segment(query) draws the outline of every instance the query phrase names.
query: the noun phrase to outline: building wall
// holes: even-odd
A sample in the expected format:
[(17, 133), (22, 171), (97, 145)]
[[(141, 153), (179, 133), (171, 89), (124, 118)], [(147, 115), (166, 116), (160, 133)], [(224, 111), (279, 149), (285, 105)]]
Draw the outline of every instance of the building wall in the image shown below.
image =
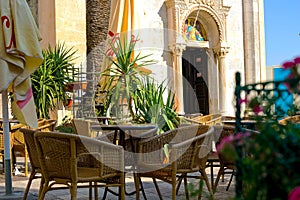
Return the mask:
[[(208, 50), (210, 56), (209, 81), (211, 87), (209, 88), (214, 95), (211, 99), (213, 107), (212, 112), (217, 112), (221, 109), (216, 105), (224, 102), (217, 102), (220, 98), (220, 90), (225, 93), (225, 105), (226, 109), (222, 111), (226, 114), (234, 114), (233, 103), (233, 93), (235, 86), (235, 72), (241, 72), (242, 80), (249, 82), (253, 81), (257, 82), (265, 79), (265, 57), (263, 13), (263, 0), (251, 0), (247, 1), (235, 0), (217, 0), (213, 1), (201, 0), (202, 4), (209, 5), (213, 9), (218, 9), (217, 15), (223, 13), (215, 19), (202, 12), (203, 19), (207, 26), (215, 28), (211, 32)], [(140, 38), (138, 45), (143, 54), (154, 54), (149, 58), (153, 58), (157, 60), (157, 64), (149, 67), (152, 71), (154, 77), (158, 80), (168, 80), (174, 83), (174, 68), (175, 64), (174, 55), (178, 52), (170, 47), (171, 42), (180, 43), (175, 32), (181, 32), (187, 12), (183, 9), (193, 9), (194, 15), (197, 11), (199, 1), (195, 0), (184, 1), (182, 0), (137, 0), (136, 6), (140, 20), (139, 23)], [(52, 42), (55, 35), (55, 42), (60, 41), (65, 41), (68, 46), (73, 46), (79, 50), (79, 56), (78, 63), (85, 61), (86, 43), (86, 37), (85, 0), (63, 0), (55, 1), (55, 22), (45, 20), (50, 14), (48, 11), (52, 9), (48, 1), (39, 0), (39, 11), (43, 10), (43, 12), (39, 12), (40, 28), (45, 39)], [(224, 84), (220, 83), (220, 63), (219, 56), (225, 56), (224, 63)], [(219, 55), (218, 49), (219, 45), (224, 46), (228, 48), (223, 55)], [(175, 4), (175, 11), (168, 10), (167, 4)], [(220, 30), (223, 34), (220, 42), (219, 39)], [(226, 12), (222, 13), (219, 9), (228, 9)], [(52, 34), (53, 28), (55, 31), (54, 37)], [(220, 24), (215, 24), (218, 19)], [(173, 32), (167, 29), (172, 28)], [(40, 5), (42, 1), (44, 5)]]
[(55, 1), (50, 1), (38, 0), (38, 25), (40, 32), (42, 36), (41, 46), (43, 50), (44, 49), (46, 48), (50, 45), (51, 46), (55, 46), (56, 40), (56, 32), (55, 15), (56, 11), (55, 10)]
[(75, 51), (78, 50), (75, 56), (79, 58), (74, 61), (78, 64), (85, 62), (86, 56), (86, 23), (85, 0), (67, 0), (49, 1), (39, 0), (38, 5), (38, 23), (39, 29), (43, 38), (41, 42), (42, 49), (48, 48), (49, 44), (52, 48), (59, 42), (64, 42), (66, 47), (69, 48), (73, 47)]
[(76, 61), (76, 63), (82, 63), (86, 58), (86, 14), (85, 10), (86, 6), (86, 0), (57, 0), (55, 4), (56, 12), (55, 22), (56, 24), (56, 43), (60, 42), (64, 42), (68, 48), (74, 47), (75, 50), (78, 49), (77, 56), (79, 57)]
[(234, 109), (232, 109), (234, 97), (235, 81), (235, 73), (240, 71), (242, 78), (244, 75), (244, 65), (245, 67), (244, 58), (245, 60), (244, 53), (245, 55), (244, 48), (243, 20), (242, 1), (238, 0), (228, 0), (226, 1), (222, 2), (231, 7), (226, 18), (226, 33), (227, 45), (229, 46), (228, 53), (225, 60), (226, 64), (225, 74), (226, 78), (226, 90), (225, 92), (226, 96), (225, 101), (226, 109), (227, 110), (223, 111), (229, 115), (234, 115)]

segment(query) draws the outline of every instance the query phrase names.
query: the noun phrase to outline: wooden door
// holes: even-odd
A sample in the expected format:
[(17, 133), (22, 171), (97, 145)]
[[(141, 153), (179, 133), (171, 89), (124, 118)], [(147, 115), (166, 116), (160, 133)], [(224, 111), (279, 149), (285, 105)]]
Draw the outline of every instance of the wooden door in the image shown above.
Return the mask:
[(207, 82), (208, 84), (208, 57), (205, 48), (193, 48), (189, 47), (183, 52), (182, 61), (182, 71), (184, 80), (183, 81), (184, 108), (185, 114), (197, 113), (199, 112), (205, 114), (209, 114), (208, 89)]

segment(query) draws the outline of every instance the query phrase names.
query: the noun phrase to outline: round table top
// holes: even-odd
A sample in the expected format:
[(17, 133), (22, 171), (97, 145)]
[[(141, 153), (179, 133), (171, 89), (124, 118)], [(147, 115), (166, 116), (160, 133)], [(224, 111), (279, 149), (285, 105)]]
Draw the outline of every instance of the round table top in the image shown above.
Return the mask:
[(123, 130), (141, 130), (152, 129), (158, 127), (154, 124), (114, 124), (110, 125), (98, 124), (100, 125), (95, 125), (91, 126), (91, 129), (94, 130), (114, 130), (118, 129)]

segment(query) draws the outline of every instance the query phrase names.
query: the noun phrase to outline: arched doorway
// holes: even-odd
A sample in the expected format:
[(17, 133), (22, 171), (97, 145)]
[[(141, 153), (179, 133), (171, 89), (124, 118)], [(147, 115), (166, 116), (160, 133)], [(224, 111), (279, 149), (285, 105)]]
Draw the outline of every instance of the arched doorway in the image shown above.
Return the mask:
[(199, 112), (205, 114), (203, 115), (209, 114), (209, 104), (208, 81), (208, 57), (205, 48), (187, 47), (182, 56), (182, 72), (184, 80), (183, 83), (183, 90), (184, 110), (186, 114), (197, 113)]

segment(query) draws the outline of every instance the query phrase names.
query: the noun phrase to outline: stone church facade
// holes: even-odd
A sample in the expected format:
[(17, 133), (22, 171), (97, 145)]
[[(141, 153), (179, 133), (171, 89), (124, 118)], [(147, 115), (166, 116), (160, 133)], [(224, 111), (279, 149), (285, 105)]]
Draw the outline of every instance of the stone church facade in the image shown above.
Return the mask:
[[(179, 114), (200, 112), (205, 114), (214, 113), (222, 113), (228, 115), (234, 115), (233, 98), (235, 83), (235, 72), (240, 71), (244, 83), (264, 81), (266, 76), (265, 56), (264, 21), (264, 9), (263, 0), (137, 0), (136, 6), (140, 14), (140, 29), (149, 29), (152, 36), (142, 39), (145, 45), (151, 43), (150, 45), (163, 44), (163, 48), (156, 48), (153, 54), (158, 62), (156, 66), (149, 67), (159, 80), (171, 79), (171, 87), (176, 94)], [(108, 23), (110, 0), (91, 1), (87, 0), (56, 0), (51, 1), (37, 0), (27, 0), (34, 14), (42, 34), (44, 48), (49, 44), (54, 45), (59, 41), (65, 41), (67, 45), (79, 49), (79, 63), (89, 63), (89, 59), (98, 59), (100, 56), (88, 54), (97, 51), (89, 50), (87, 55), (87, 45), (91, 37), (88, 33), (92, 30), (91, 22), (100, 25), (94, 31), (100, 31), (99, 36), (103, 43)], [(191, 40), (186, 39), (185, 24), (192, 22), (200, 24), (203, 41)], [(98, 10), (99, 21), (94, 21), (89, 17), (88, 4), (93, 3), (101, 4)], [(87, 70), (101, 70), (101, 62), (92, 62), (93, 68), (87, 66)], [(159, 34), (157, 30), (168, 30), (167, 33)], [(95, 46), (101, 47), (101, 43)]]

